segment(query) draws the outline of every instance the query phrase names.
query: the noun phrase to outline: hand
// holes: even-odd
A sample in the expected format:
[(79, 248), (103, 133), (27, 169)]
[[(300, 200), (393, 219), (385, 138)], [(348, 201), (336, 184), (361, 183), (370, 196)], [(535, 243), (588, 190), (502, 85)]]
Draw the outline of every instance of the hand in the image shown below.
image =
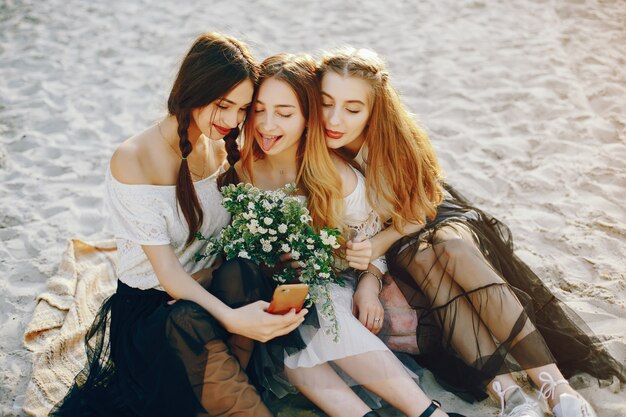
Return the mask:
[(361, 234), (346, 243), (346, 259), (351, 267), (358, 270), (366, 270), (370, 262), (372, 254), (372, 247), (371, 242), (365, 235)]
[(264, 265), (258, 265), (266, 276), (272, 276), (280, 272), (289, 267), (296, 270), (296, 275), (300, 276), (302, 265), (299, 261), (293, 261), (291, 253), (285, 253), (279, 256), (279, 262), (275, 266), (271, 267)]
[(300, 261), (292, 260), (292, 254), (290, 253), (284, 253), (286, 254), (282, 254), (279, 258), (281, 263), (280, 264), (282, 268), (286, 268), (289, 267), (295, 270), (297, 275), (300, 275), (302, 267), (302, 263)]
[(378, 282), (374, 277), (373, 282), (366, 282), (367, 277), (363, 277), (362, 281), (356, 291), (353, 298), (353, 313), (363, 325), (375, 334), (379, 333), (382, 327), (384, 320), (384, 309), (378, 297)]
[(308, 313), (308, 309), (303, 309), (297, 314), (293, 308), (289, 313), (282, 315), (271, 314), (266, 311), (270, 303), (263, 301), (258, 301), (233, 310), (226, 323), (222, 323), (227, 331), (231, 333), (247, 337), (264, 343), (276, 337), (287, 334), (296, 329), (304, 320), (304, 316)]

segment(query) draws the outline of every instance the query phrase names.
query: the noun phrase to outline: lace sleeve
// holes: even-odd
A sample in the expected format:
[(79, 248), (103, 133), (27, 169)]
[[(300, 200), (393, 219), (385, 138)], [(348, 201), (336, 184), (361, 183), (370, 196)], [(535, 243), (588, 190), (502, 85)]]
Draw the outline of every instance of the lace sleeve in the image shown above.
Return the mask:
[(371, 264), (380, 270), (382, 274), (388, 273), (388, 269), (386, 259), (384, 254), (383, 256), (371, 261)]
[(167, 209), (159, 192), (154, 187), (145, 185), (131, 185), (120, 183), (114, 179), (109, 170), (105, 182), (105, 199), (110, 212), (109, 226), (117, 238), (127, 239), (142, 245), (165, 245), (171, 243), (164, 214)]

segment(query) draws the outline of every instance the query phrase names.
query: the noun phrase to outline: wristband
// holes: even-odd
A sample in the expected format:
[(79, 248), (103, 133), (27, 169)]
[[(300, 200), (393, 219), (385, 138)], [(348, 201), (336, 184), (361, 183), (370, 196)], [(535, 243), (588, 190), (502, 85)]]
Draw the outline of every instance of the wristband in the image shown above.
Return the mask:
[(376, 278), (378, 282), (379, 286), (379, 293), (382, 291), (383, 285), (382, 277), (379, 275), (371, 271), (367, 270), (360, 272), (357, 279), (357, 283), (360, 282), (360, 281), (364, 275), (369, 274), (370, 274)]

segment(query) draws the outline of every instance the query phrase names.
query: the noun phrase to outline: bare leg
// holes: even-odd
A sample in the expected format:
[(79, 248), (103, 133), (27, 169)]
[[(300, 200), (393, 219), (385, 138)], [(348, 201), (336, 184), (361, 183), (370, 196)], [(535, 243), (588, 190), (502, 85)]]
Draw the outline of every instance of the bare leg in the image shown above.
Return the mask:
[[(495, 352), (494, 340), (488, 341), (494, 336), (505, 348), (500, 353), (502, 366), (506, 354), (512, 354), (523, 369), (546, 365), (554, 362), (550, 352), (513, 291), (495, 271), (479, 251), (469, 230), (462, 225), (444, 226), (436, 231), (429, 243), (423, 242), (419, 250), (412, 255), (401, 255), (400, 260), (415, 282), (430, 301), (430, 308), (436, 315), (448, 344), (452, 346), (469, 365), (485, 365), (484, 359)], [(497, 369), (497, 364), (491, 363), (488, 371), (494, 376), (506, 372), (505, 368)]]
[(246, 369), (251, 357), (254, 347), (254, 342), (253, 340), (240, 335), (233, 334), (228, 340), (228, 344), (232, 353), (232, 354), (236, 356), (242, 368)]
[(210, 341), (206, 346), (208, 357), (201, 385), (192, 387), (199, 393), (200, 402), (209, 415), (216, 417), (255, 417), (259, 416), (272, 417), (271, 413), (264, 404), (254, 387), (248, 383), (248, 379), (237, 360), (230, 352), (225, 343), (220, 340)]
[[(421, 415), (429, 406), (431, 401), (412, 378), (406, 373), (399, 361), (395, 359), (381, 363), (377, 361), (369, 361), (364, 357), (359, 357), (364, 355), (339, 359), (335, 363), (354, 379), (366, 388), (379, 396), (409, 417)], [(375, 376), (383, 367), (392, 376), (386, 379), (384, 375)], [(442, 410), (436, 410), (431, 416), (438, 417), (443, 417), (447, 415)], [(390, 351), (388, 355), (393, 355)]]
[(332, 417), (361, 417), (371, 410), (336, 373), (329, 364), (325, 363), (311, 368), (301, 368), (293, 369), (285, 368), (285, 372), (290, 380), (304, 381), (323, 381), (323, 385), (311, 384), (306, 384), (296, 385), (299, 391), (327, 414)]

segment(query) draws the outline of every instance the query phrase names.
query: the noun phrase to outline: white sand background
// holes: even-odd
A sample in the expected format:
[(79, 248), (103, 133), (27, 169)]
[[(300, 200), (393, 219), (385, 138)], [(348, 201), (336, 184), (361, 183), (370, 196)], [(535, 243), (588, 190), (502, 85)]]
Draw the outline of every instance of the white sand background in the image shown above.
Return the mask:
[[(22, 416), (21, 403), (31, 371), (31, 354), (22, 346), (22, 335), (32, 313), (35, 297), (44, 290), (46, 279), (55, 272), (67, 238), (97, 239), (106, 237), (102, 205), (103, 179), (107, 160), (119, 142), (154, 122), (165, 111), (165, 103), (178, 61), (198, 33), (216, 29), (248, 41), (259, 59), (276, 52), (314, 52), (346, 43), (372, 48), (387, 57), (393, 81), (427, 128), (452, 183), (475, 203), (505, 221), (513, 230), (519, 255), (544, 278), (550, 288), (583, 316), (621, 362), (626, 359), (626, 208), (626, 4), (623, 0), (485, 1), (428, 0), (346, 1), (123, 1), (96, 2), (72, 0), (22, 1), (0, 0), (0, 357), (0, 416)], [(626, 416), (626, 391), (588, 377), (576, 377), (572, 381), (604, 417)], [(445, 403), (447, 409), (465, 412), (469, 416), (496, 416), (494, 404), (470, 406), (442, 391), (427, 377), (425, 390)]]

